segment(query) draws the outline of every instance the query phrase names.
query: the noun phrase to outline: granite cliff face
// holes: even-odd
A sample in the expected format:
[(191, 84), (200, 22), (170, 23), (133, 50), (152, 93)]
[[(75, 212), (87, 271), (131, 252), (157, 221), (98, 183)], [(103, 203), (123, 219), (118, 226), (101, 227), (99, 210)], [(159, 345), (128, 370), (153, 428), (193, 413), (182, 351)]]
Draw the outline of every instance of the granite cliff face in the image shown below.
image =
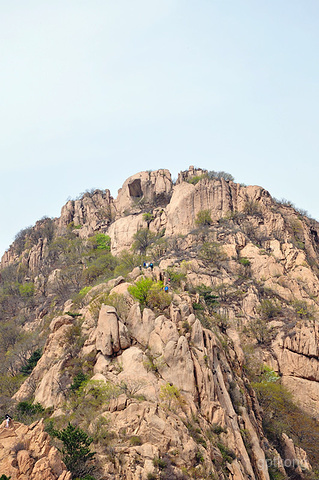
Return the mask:
[[(65, 205), (59, 219), (45, 220), (23, 236), (22, 248), (13, 244), (2, 259), (3, 279), (13, 267), (20, 273), (20, 296), (32, 289), (23, 308), (28, 319), (23, 328), (31, 332), (41, 327), (44, 346), (41, 358), (14, 395), (14, 402), (32, 401), (54, 410), (53, 417), (70, 416), (96, 437), (98, 479), (202, 478), (231, 479), (314, 478), (308, 456), (316, 458), (306, 440), (298, 444), (287, 426), (281, 427), (273, 438), (272, 396), (266, 405), (258, 395), (273, 395), (272, 384), (286, 386), (301, 411), (318, 421), (319, 385), (318, 362), (319, 225), (286, 203), (277, 202), (262, 187), (238, 185), (229, 178), (191, 167), (173, 184), (169, 171), (142, 172), (129, 178), (114, 200), (108, 191), (95, 191)], [(104, 267), (115, 272), (114, 278), (75, 294), (97, 276), (102, 257), (86, 251), (91, 243), (97, 253), (100, 247), (98, 234), (109, 235), (111, 253), (127, 265), (124, 276), (115, 275), (122, 272), (110, 266), (111, 254), (104, 255)], [(86, 379), (78, 393), (92, 418), (87, 418), (69, 388), (79, 371), (86, 373)], [(148, 300), (137, 301), (129, 287), (147, 278), (153, 286)], [(96, 432), (105, 423), (112, 436), (103, 442)], [(92, 407), (92, 389), (98, 389), (104, 400)], [(136, 244), (137, 232), (143, 232), (148, 244)], [(140, 267), (143, 258), (156, 264), (153, 269)], [(158, 290), (159, 280), (168, 286), (168, 297)], [(137, 254), (127, 253), (133, 244)], [(138, 257), (138, 252), (146, 253), (149, 257)]]

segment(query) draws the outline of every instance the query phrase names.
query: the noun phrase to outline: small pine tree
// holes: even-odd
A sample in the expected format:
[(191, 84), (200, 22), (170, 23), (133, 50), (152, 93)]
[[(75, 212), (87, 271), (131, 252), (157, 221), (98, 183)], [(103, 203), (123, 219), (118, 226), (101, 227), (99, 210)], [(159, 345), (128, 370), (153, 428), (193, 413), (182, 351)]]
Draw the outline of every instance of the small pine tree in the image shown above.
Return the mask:
[(42, 350), (40, 349), (36, 349), (31, 355), (27, 361), (26, 364), (21, 367), (20, 372), (26, 375), (30, 375), (33, 369), (34, 369), (42, 355)]
[(86, 476), (92, 474), (93, 467), (87, 463), (94, 458), (95, 452), (90, 451), (90, 446), (93, 441), (94, 440), (78, 427), (73, 426), (70, 422), (68, 426), (64, 429), (60, 431), (52, 429), (51, 434), (63, 442), (63, 446), (60, 450), (63, 455), (63, 460), (67, 467), (73, 474), (73, 478)]
[(70, 389), (73, 391), (71, 392), (76, 392), (89, 378), (90, 377), (82, 372), (80, 372), (74, 377), (73, 382), (70, 387)]

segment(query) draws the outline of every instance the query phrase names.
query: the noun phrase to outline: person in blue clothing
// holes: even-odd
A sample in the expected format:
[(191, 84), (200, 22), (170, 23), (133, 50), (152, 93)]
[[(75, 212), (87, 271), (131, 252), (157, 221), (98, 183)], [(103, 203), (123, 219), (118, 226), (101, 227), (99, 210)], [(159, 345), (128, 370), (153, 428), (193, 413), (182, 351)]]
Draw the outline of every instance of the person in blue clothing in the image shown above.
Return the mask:
[(168, 292), (168, 286), (165, 286), (164, 291), (167, 292)]

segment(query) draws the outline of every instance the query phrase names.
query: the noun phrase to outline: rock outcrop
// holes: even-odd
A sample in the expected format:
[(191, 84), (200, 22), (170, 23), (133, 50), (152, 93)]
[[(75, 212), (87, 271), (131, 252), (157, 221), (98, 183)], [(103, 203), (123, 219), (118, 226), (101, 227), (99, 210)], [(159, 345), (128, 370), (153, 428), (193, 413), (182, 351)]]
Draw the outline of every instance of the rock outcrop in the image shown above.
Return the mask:
[(12, 480), (71, 480), (72, 476), (61, 459), (59, 451), (50, 444), (50, 437), (44, 430), (44, 426), (43, 421), (39, 421), (29, 426), (16, 422), (12, 422), (11, 428), (6, 428), (4, 421), (0, 427), (0, 473), (8, 477)]
[(109, 190), (96, 190), (91, 193), (84, 193), (80, 199), (74, 200), (69, 200), (63, 208), (62, 207), (61, 215), (57, 223), (59, 234), (64, 232), (68, 226), (78, 228), (79, 230), (79, 234), (83, 237), (87, 237), (97, 231), (102, 231), (106, 229), (114, 216), (113, 198), (112, 198)]
[(115, 201), (115, 205), (118, 215), (123, 215), (124, 211), (129, 211), (133, 208), (140, 202), (142, 202), (154, 208), (159, 207), (165, 207), (169, 201), (172, 194), (172, 190), (173, 186), (170, 173), (168, 170), (161, 169), (161, 170), (146, 172), (141, 172), (130, 177), (126, 180), (121, 188)]

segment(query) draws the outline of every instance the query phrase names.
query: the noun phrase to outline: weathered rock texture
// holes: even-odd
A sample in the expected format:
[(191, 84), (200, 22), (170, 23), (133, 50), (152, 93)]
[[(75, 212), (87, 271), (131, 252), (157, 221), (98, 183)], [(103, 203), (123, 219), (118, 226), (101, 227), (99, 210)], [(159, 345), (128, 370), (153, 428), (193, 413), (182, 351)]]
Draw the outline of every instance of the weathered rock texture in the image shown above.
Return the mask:
[(81, 236), (88, 236), (98, 230), (104, 230), (110, 223), (114, 215), (113, 199), (110, 194), (109, 190), (96, 190), (92, 193), (85, 193), (81, 199), (68, 201), (62, 209), (60, 218), (58, 222), (58, 226), (59, 232), (64, 232), (68, 226), (81, 227), (79, 228)]
[(12, 422), (12, 426), (6, 429), (4, 421), (0, 427), (0, 472), (13, 480), (71, 480), (71, 473), (67, 471), (65, 464), (62, 462), (60, 454), (57, 449), (50, 444), (50, 439), (48, 434), (44, 432), (44, 426), (42, 420), (29, 426), (16, 422)]
[(150, 172), (141, 172), (127, 179), (119, 191), (115, 204), (116, 209), (119, 215), (122, 215), (126, 210), (128, 211), (142, 201), (142, 202), (152, 206), (152, 208), (159, 207), (157, 206), (165, 207), (169, 201), (172, 193), (172, 182), (170, 172), (164, 169)]

